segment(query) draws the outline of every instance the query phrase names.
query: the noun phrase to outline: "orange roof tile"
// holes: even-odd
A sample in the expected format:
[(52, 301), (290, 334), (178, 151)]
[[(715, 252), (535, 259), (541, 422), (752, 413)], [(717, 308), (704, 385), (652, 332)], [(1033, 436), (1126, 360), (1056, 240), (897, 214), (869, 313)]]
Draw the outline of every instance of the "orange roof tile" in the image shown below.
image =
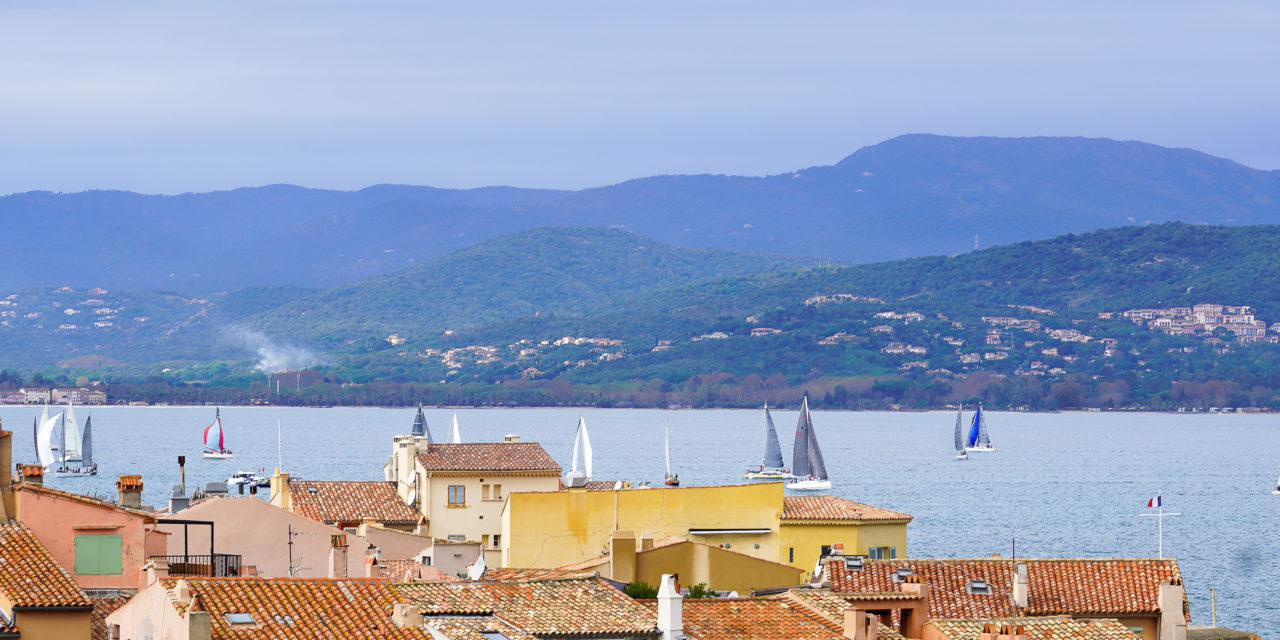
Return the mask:
[[(213, 578), (185, 580), (200, 610), (209, 612), (212, 639), (286, 640), (319, 638), (370, 639), (376, 638), (405, 639), (432, 638), (423, 628), (396, 628), (391, 619), (394, 604), (402, 601), (385, 580), (364, 578), (333, 579), (269, 578)], [(232, 627), (226, 617), (230, 612), (251, 614), (256, 624), (251, 627)], [(167, 579), (162, 582), (166, 589), (172, 589), (178, 580)], [(181, 613), (187, 608), (174, 600), (175, 608)]]
[(10, 520), (0, 523), (0, 590), (14, 607), (78, 607), (89, 608), (92, 603), (67, 571), (60, 565), (27, 527), (18, 522)]
[[(682, 605), (684, 635), (691, 640), (843, 640), (842, 628), (803, 606), (776, 599), (695, 599), (685, 598)], [(656, 613), (656, 601), (644, 601)]]
[(441, 633), (450, 640), (492, 640), (491, 637), (482, 634), (486, 631), (496, 631), (511, 640), (537, 640), (534, 636), (525, 632), (496, 616), (473, 616), (434, 615), (425, 617), (424, 623), (429, 627)]
[(423, 565), (416, 560), (408, 559), (399, 559), (397, 560), (382, 560), (379, 565), (380, 576), (392, 582), (435, 582), (446, 581), (455, 582), (461, 579), (444, 573), (435, 567)]
[(914, 518), (909, 514), (829, 495), (812, 495), (808, 496), (785, 496), (783, 500), (782, 520), (910, 520)]
[(561, 468), (537, 442), (499, 442), (495, 443), (434, 443), (429, 445), (427, 452), (417, 454), (416, 458), (426, 471), (511, 472), (544, 472), (559, 475)]
[(1098, 619), (1086, 620), (1063, 617), (1049, 617), (1047, 618), (1021, 618), (997, 620), (933, 620), (928, 623), (933, 625), (952, 640), (977, 640), (982, 633), (985, 622), (1006, 623), (1023, 627), (1029, 640), (1140, 640), (1141, 636), (1132, 632), (1127, 626), (1114, 619)]
[(651, 610), (598, 579), (541, 580), (520, 582), (413, 583), (393, 586), (404, 598), (420, 605), (424, 614), (493, 614), (536, 636), (568, 636), (578, 634), (652, 635), (656, 633), (656, 618)]
[[(1019, 615), (1110, 615), (1148, 614), (1158, 612), (1158, 586), (1162, 581), (1182, 580), (1176, 559), (988, 559), (864, 560), (862, 571), (848, 569), (841, 559), (829, 559), (824, 569), (835, 592), (879, 592), (900, 590), (900, 585), (892, 580), (898, 568), (911, 568), (929, 586), (930, 617), (943, 619), (956, 618), (970, 619), (1011, 617)], [(1015, 563), (1025, 563), (1028, 568), (1028, 609), (1016, 610), (1011, 603), (1010, 594)], [(992, 594), (968, 594), (969, 581), (977, 577), (990, 583)]]
[[(824, 618), (831, 624), (843, 627), (845, 610), (850, 608), (850, 602), (826, 589), (792, 589), (771, 598), (791, 601), (800, 606), (805, 607)], [(877, 640), (905, 640), (899, 631), (881, 621), (877, 627)]]
[(291, 479), (289, 483), (292, 510), (299, 514), (328, 524), (361, 522), (365, 518), (373, 518), (381, 523), (412, 524), (419, 522), (419, 514), (400, 499), (392, 483), (381, 481), (312, 481)]
[(486, 569), (482, 577), (483, 581), (508, 582), (593, 578), (598, 574), (593, 571), (566, 569), (511, 568), (500, 568), (498, 569)]
[(113, 502), (51, 487), (45, 485), (27, 482), (14, 486), (19, 493), (24, 491), (66, 499), (140, 516), (149, 521), (155, 522), (157, 516), (154, 511), (121, 506)]
[(91, 622), (93, 640), (108, 640), (109, 636), (105, 618), (130, 600), (130, 596), (115, 596), (113, 597), (97, 597), (91, 598), (93, 608)]

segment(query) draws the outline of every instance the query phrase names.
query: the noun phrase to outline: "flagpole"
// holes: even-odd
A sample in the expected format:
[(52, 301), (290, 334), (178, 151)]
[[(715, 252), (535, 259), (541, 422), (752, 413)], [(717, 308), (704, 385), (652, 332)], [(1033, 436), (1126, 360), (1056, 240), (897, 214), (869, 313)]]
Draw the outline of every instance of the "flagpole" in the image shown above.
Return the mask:
[(1147, 514), (1137, 514), (1141, 517), (1157, 517), (1158, 527), (1158, 557), (1163, 560), (1163, 517), (1180, 516), (1184, 514), (1180, 513), (1171, 513), (1167, 514), (1163, 513), (1162, 502), (1162, 496), (1158, 495), (1155, 499), (1158, 512), (1155, 514), (1145, 513)]

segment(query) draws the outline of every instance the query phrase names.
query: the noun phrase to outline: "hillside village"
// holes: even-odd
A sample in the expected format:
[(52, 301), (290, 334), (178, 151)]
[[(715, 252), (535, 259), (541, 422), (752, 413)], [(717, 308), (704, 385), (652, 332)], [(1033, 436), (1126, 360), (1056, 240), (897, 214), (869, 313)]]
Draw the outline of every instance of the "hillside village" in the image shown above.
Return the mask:
[(249, 639), (382, 637), (463, 640), (614, 638), (672, 640), (962, 640), (1053, 640), (1188, 640), (1190, 617), (1183, 578), (1176, 559), (916, 558), (909, 551), (909, 514), (830, 495), (791, 495), (780, 482), (656, 488), (565, 472), (539, 445), (510, 434), (499, 442), (436, 441), (420, 412), (408, 434), (394, 437), (381, 481), (295, 478), (276, 468), (263, 495), (236, 495), (219, 482), (188, 490), (180, 459), (172, 477), (145, 479), (175, 485), (165, 506), (142, 505), (143, 477), (120, 475), (115, 497), (87, 496), (48, 485), (43, 467), (14, 460), (12, 432), (0, 431), (0, 467), (18, 471), (0, 492), (0, 633), (29, 640)]

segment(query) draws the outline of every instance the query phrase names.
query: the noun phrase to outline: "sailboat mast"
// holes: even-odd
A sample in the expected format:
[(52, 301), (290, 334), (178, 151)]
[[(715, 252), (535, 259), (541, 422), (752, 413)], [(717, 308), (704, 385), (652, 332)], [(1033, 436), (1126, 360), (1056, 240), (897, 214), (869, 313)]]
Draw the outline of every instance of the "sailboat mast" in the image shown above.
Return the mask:
[(665, 447), (666, 469), (666, 473), (669, 477), (671, 474), (671, 461), (669, 429), (669, 420), (667, 420), (664, 441)]
[(282, 446), (281, 425), (281, 421), (277, 417), (278, 460), (277, 471), (283, 468), (282, 459)]

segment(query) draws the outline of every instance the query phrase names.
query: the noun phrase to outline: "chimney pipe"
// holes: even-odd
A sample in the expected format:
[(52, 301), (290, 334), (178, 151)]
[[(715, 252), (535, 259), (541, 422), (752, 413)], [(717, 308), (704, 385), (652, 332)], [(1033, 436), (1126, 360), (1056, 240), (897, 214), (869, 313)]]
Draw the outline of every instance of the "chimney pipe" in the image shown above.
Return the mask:
[(329, 556), (329, 577), (334, 578), (344, 578), (348, 577), (348, 548), (347, 535), (343, 533), (331, 535), (331, 548)]
[(660, 640), (676, 640), (683, 638), (682, 603), (683, 597), (680, 593), (677, 586), (675, 576), (671, 574), (663, 574), (657, 596), (658, 604), (658, 612), (657, 627), (661, 633)]
[(17, 479), (24, 484), (43, 485), (44, 468), (38, 464), (24, 464), (18, 463), (17, 468), (18, 472)]
[(12, 458), (12, 433), (0, 428), (0, 477), (0, 493), (0, 521), (17, 518), (17, 508), (9, 470), (14, 468)]
[(179, 468), (179, 472), (181, 492), (185, 495), (186, 494), (185, 485), (185, 456), (180, 454), (177, 458)]
[(138, 509), (142, 509), (141, 498), (141, 493), (143, 489), (142, 476), (135, 474), (120, 475), (116, 484), (119, 495), (119, 505), (123, 507)]
[(1012, 603), (1015, 607), (1022, 609), (1027, 609), (1029, 605), (1028, 578), (1028, 566), (1024, 563), (1017, 563), (1015, 567), (1013, 587), (1011, 595)]

